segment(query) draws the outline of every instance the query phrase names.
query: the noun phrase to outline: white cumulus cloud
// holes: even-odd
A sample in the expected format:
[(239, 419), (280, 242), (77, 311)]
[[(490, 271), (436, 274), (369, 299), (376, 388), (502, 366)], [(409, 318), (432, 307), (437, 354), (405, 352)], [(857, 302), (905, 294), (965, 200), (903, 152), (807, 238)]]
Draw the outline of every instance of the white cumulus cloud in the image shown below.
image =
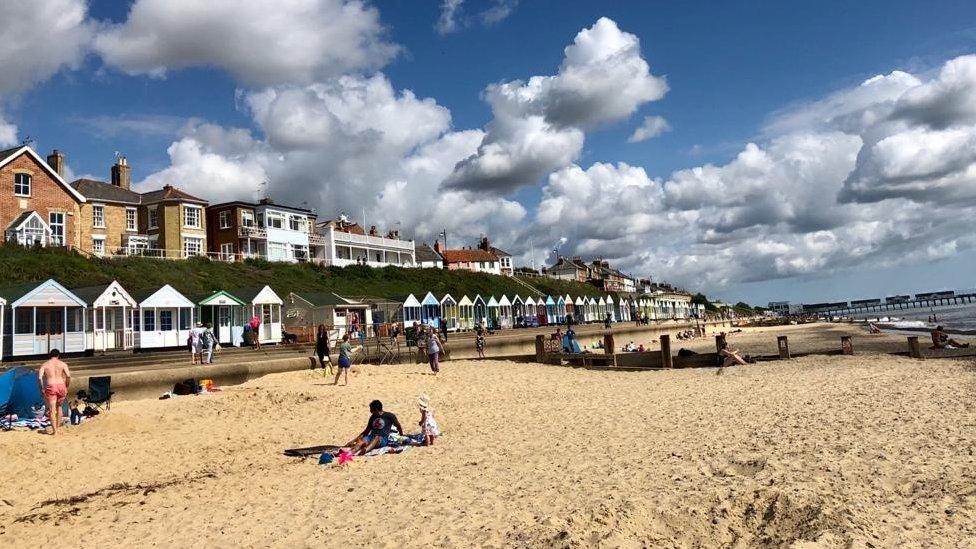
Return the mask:
[(662, 116), (646, 116), (639, 128), (638, 126), (627, 141), (632, 143), (645, 141), (651, 139), (671, 130), (670, 124)]

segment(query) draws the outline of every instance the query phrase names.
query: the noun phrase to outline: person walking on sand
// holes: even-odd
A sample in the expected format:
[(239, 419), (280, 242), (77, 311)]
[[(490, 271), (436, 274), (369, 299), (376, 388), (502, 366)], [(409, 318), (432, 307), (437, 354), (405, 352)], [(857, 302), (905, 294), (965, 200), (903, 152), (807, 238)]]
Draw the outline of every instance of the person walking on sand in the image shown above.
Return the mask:
[(436, 331), (431, 329), (427, 339), (427, 354), (430, 367), (434, 375), (437, 375), (439, 371), (439, 360), (442, 349), (442, 345)]
[(338, 385), (340, 375), (342, 375), (344, 379), (343, 386), (348, 385), (348, 372), (351, 366), (351, 356), (355, 349), (351, 345), (349, 342), (349, 334), (347, 333), (343, 335), (341, 343), (339, 345), (339, 349), (338, 369), (335, 375), (333, 385)]
[(446, 342), (448, 341), (448, 327), (446, 322), (444, 318), (440, 316), (439, 323), (440, 329), (443, 341)]
[(213, 359), (214, 349), (216, 342), (216, 337), (213, 332), (211, 323), (207, 323), (203, 327), (201, 335), (201, 353), (206, 352), (206, 362), (203, 361), (203, 357), (201, 354), (201, 362), (207, 364), (213, 364)]
[(60, 350), (52, 349), (49, 353), (49, 359), (42, 364), (38, 371), (38, 382), (46, 404), (48, 415), (51, 425), (51, 435), (57, 435), (61, 424), (61, 407), (67, 396), (67, 390), (70, 385), (71, 375), (67, 364), (60, 360)]
[[(316, 335), (316, 352), (320, 368), (324, 371), (331, 372), (333, 370), (329, 350), (329, 343), (328, 332), (324, 324), (319, 324)], [(326, 366), (326, 362), (328, 362), (328, 366)]]
[(477, 354), (478, 354), (479, 358), (486, 358), (485, 353), (486, 340), (485, 335), (485, 331), (482, 325), (479, 324), (476, 328), (476, 337), (475, 341)]
[(194, 327), (190, 329), (188, 340), (191, 354), (191, 364), (197, 364), (197, 359), (203, 365), (202, 346), (202, 335), (203, 331), (201, 323), (197, 323)]

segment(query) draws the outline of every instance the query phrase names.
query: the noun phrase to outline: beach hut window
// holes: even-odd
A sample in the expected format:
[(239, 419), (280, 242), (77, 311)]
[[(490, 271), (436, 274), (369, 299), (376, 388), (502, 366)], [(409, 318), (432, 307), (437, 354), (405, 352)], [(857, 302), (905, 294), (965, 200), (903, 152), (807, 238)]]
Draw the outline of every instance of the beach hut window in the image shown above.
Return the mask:
[(155, 331), (155, 318), (153, 310), (147, 310), (143, 312), (143, 331)]
[(173, 330), (173, 316), (171, 310), (161, 310), (160, 313), (160, 331), (169, 331)]
[(186, 330), (190, 329), (190, 322), (191, 310), (187, 308), (179, 308), (179, 330)]
[(140, 324), (139, 319), (140, 321), (138, 310), (133, 310), (131, 315), (132, 325), (132, 330), (139, 330)]
[(67, 316), (66, 332), (79, 332), (83, 331), (83, 309), (79, 308), (69, 309)]
[(16, 309), (15, 333), (20, 334), (33, 334), (33, 308)]

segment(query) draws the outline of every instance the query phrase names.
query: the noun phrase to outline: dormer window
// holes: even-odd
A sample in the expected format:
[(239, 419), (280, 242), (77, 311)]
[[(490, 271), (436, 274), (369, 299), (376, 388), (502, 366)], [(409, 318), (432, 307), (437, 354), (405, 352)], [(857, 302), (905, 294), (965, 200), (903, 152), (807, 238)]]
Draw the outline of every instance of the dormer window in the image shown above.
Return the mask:
[(31, 196), (31, 190), (32, 176), (27, 173), (16, 173), (14, 176), (14, 194), (17, 196), (22, 196), (27, 197)]

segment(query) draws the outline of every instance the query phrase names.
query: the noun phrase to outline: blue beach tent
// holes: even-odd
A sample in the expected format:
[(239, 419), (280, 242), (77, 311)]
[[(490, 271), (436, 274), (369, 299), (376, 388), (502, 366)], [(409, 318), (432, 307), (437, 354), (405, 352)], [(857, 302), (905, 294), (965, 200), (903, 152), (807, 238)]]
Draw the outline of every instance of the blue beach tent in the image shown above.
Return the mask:
[(0, 374), (0, 413), (5, 416), (12, 413), (17, 415), (21, 418), (32, 418), (32, 407), (39, 407), (44, 405), (44, 400), (38, 383), (36, 371), (23, 367), (17, 367)]

